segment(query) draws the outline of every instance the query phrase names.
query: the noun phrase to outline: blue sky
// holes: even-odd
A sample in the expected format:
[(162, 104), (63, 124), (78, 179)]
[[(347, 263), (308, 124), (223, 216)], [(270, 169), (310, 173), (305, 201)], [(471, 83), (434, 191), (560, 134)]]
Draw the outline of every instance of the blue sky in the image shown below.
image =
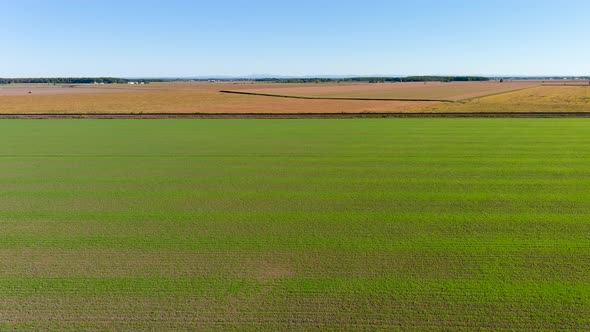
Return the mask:
[(53, 1), (0, 0), (0, 77), (59, 76), (148, 76), (152, 77), (175, 76), (272, 74), (278, 75), (368, 74), (428, 74), (543, 75), (590, 75), (590, 1), (527, 1), (496, 1), (492, 0), (438, 1), (417, 0), (407, 1), (255, 1), (121, 1)]

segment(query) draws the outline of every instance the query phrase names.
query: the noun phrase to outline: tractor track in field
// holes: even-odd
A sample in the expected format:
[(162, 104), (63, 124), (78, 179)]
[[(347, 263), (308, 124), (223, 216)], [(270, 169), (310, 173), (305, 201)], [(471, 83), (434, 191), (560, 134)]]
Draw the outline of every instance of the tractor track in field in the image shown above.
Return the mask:
[(229, 90), (220, 90), (219, 93), (247, 95), (258, 96), (281, 98), (299, 99), (314, 100), (341, 100), (364, 101), (406, 101), (429, 102), (438, 102), (453, 103), (454, 101), (449, 99), (407, 98), (371, 98), (349, 97), (325, 97), (303, 96), (291, 95), (275, 94), (267, 93), (249, 92)]

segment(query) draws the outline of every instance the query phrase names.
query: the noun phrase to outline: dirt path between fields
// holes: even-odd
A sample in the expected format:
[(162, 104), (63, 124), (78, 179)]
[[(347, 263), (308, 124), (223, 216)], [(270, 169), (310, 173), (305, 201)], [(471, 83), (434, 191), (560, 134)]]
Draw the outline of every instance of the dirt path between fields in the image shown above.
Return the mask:
[(140, 114), (122, 113), (95, 113), (89, 114), (81, 113), (53, 114), (55, 113), (43, 114), (0, 114), (0, 119), (300, 119), (313, 118), (340, 119), (363, 118), (590, 118), (590, 112), (498, 112), (446, 113), (425, 113), (420, 113), (283, 113), (279, 114), (257, 113), (147, 113)]

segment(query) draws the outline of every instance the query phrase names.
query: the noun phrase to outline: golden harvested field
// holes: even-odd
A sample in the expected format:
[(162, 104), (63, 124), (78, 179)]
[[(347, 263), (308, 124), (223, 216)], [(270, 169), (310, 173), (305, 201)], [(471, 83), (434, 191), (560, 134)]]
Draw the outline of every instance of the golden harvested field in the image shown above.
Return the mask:
[[(185, 84), (152, 84), (144, 86), (113, 85), (100, 87), (101, 93), (59, 94), (40, 94), (35, 91), (31, 94), (16, 96), (0, 96), (0, 113), (21, 113), (25, 114), (44, 113), (331, 113), (396, 112), (407, 112), (422, 107), (433, 105), (437, 102), (359, 101), (337, 100), (305, 100), (229, 94), (220, 93), (219, 90), (249, 86), (254, 84), (208, 83)], [(255, 84), (261, 87), (282, 86), (278, 84)], [(112, 92), (103, 92), (109, 88)], [(120, 89), (126, 89), (123, 94)]]
[(458, 103), (447, 103), (425, 108), (420, 111), (428, 112), (464, 112), (468, 113), (473, 112), (590, 112), (590, 86), (540, 86), (528, 89), (479, 98), (473, 99)]
[(388, 99), (416, 99), (449, 100), (455, 101), (464, 99), (527, 88), (540, 85), (541, 81), (516, 81), (506, 82), (491, 81), (487, 82), (426, 82), (390, 83), (372, 83), (317, 85), (309, 84), (305, 86), (273, 86), (269, 87), (247, 86), (242, 89), (232, 89), (232, 91), (300, 97), (337, 98), (365, 98)]

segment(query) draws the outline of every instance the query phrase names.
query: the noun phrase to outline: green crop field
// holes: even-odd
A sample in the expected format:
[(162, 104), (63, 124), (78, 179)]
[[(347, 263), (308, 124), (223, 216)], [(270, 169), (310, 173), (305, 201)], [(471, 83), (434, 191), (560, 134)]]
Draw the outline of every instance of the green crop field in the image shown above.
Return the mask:
[(232, 330), (266, 330), (517, 329), (590, 329), (590, 119), (451, 119), (231, 120), (0, 120), (0, 330)]

